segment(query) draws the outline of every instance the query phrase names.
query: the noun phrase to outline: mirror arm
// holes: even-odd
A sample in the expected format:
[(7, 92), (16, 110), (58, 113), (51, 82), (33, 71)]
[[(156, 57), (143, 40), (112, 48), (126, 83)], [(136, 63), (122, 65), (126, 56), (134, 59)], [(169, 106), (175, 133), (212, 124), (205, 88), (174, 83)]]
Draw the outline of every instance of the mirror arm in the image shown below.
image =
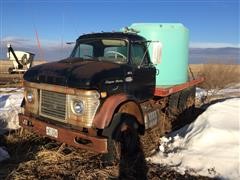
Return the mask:
[(140, 64), (139, 67), (141, 67), (147, 52), (150, 45), (152, 41), (148, 41), (148, 43), (147, 47), (143, 56)]

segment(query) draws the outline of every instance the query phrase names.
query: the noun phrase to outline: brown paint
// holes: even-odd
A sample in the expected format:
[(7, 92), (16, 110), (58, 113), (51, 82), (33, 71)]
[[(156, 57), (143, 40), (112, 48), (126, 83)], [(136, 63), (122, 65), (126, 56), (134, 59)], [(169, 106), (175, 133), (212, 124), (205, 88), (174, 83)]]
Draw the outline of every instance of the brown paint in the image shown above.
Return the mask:
[(103, 129), (109, 125), (110, 121), (111, 121), (115, 111), (118, 106), (122, 103), (128, 99), (127, 95), (122, 93), (120, 94), (114, 95), (110, 97), (108, 97), (106, 101), (105, 101), (101, 107), (100, 111), (97, 113), (93, 121), (93, 124), (96, 128)]
[(140, 109), (139, 105), (132, 101), (130, 101), (125, 103), (120, 107), (118, 112), (122, 112), (130, 114), (134, 116), (140, 124), (144, 124), (143, 113), (141, 111), (141, 107)]
[(138, 121), (140, 124), (144, 124), (143, 116), (139, 106), (134, 102), (132, 101), (128, 101), (129, 99), (127, 95), (125, 94), (117, 94), (119, 95), (114, 95), (108, 98), (107, 99), (101, 107), (100, 111), (97, 113), (93, 121), (93, 124), (96, 128), (103, 129), (109, 125), (112, 119), (117, 108), (120, 106), (118, 112), (123, 112), (128, 113), (136, 117)]
[[(87, 135), (89, 134), (84, 134), (78, 131), (73, 130), (60, 127), (40, 121), (35, 118), (26, 116), (22, 114), (19, 114), (19, 124), (23, 127), (31, 131), (41, 135), (46, 136), (46, 126), (54, 128), (58, 130), (58, 138), (49, 137), (51, 138), (60, 141), (78, 148), (86, 149), (101, 153), (107, 153), (107, 139), (99, 137), (94, 137)], [(76, 143), (74, 139), (77, 137), (93, 142), (87, 145)], [(22, 122), (26, 120), (32, 124), (30, 125), (26, 125)]]

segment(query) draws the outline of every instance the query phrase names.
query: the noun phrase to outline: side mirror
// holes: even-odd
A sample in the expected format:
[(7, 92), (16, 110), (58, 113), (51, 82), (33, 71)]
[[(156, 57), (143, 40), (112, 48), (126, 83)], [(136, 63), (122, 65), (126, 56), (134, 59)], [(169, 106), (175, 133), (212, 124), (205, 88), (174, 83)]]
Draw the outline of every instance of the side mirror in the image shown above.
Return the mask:
[(152, 42), (152, 57), (151, 55), (152, 59), (152, 63), (155, 64), (159, 64), (161, 63), (162, 55), (162, 43), (160, 42)]

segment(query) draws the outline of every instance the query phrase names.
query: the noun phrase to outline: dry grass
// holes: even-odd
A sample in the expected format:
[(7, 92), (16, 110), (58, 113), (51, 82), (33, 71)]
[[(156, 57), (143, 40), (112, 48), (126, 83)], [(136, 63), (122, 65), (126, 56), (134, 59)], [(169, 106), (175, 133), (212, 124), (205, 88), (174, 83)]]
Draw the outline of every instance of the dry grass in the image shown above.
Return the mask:
[(226, 88), (226, 87), (235, 83), (239, 83), (240, 81), (240, 70), (238, 65), (234, 65), (216, 64), (204, 64), (202, 69), (200, 73), (198, 74), (206, 78), (205, 79), (204, 83), (201, 86), (206, 89), (210, 90), (211, 89), (221, 89)]
[[(49, 150), (45, 149), (38, 152), (33, 160), (28, 161), (19, 165), (17, 169), (12, 172), (8, 177), (10, 179), (28, 179), (26, 178), (35, 179), (75, 179), (77, 176), (77, 179), (106, 179), (114, 171), (114, 167), (108, 168), (104, 168), (101, 166), (101, 162), (97, 156), (90, 155), (86, 152), (82, 152), (83, 154), (78, 154), (80, 153), (74, 151), (66, 155), (64, 152), (59, 152), (55, 150)], [(87, 155), (84, 158), (83, 153)]]
[(0, 74), (0, 86), (1, 88), (10, 87), (22, 87), (23, 85), (23, 74)]
[[(0, 163), (0, 179), (14, 179), (18, 180), (33, 179), (78, 179), (95, 180), (114, 179), (118, 173), (118, 166), (103, 166), (103, 165), (100, 159), (100, 155), (92, 152), (73, 148), (55, 142), (47, 138), (39, 137), (31, 133), (26, 133), (16, 132), (3, 137), (5, 138), (0, 138), (0, 145), (6, 146), (10, 154), (11, 158), (8, 160)], [(148, 162), (146, 169), (137, 169), (135, 173), (140, 173), (143, 171), (147, 171), (147, 179), (179, 179), (208, 180), (212, 178), (198, 176), (192, 176), (187, 173), (182, 175), (173, 170), (168, 167), (161, 165), (155, 165)], [(140, 179), (132, 176), (124, 179)]]
[(0, 179), (6, 178), (7, 179), (77, 179), (99, 179), (107, 179), (109, 176), (118, 174), (118, 169), (114, 166), (104, 167), (100, 159), (100, 155), (95, 153), (84, 150), (80, 150), (60, 144), (47, 138), (43, 138), (27, 132), (22, 133), (18, 132), (5, 136), (1, 143), (6, 146), (10, 154), (10, 159), (1, 163), (0, 164)]
[(219, 91), (232, 85), (238, 83), (240, 83), (240, 65), (222, 64), (203, 64), (199, 65), (189, 65), (192, 70), (195, 76), (201, 76), (205, 78), (205, 80), (201, 85), (200, 83), (200, 87), (211, 93), (209, 94), (208, 95), (207, 100), (208, 100), (212, 97), (210, 96), (215, 96)]

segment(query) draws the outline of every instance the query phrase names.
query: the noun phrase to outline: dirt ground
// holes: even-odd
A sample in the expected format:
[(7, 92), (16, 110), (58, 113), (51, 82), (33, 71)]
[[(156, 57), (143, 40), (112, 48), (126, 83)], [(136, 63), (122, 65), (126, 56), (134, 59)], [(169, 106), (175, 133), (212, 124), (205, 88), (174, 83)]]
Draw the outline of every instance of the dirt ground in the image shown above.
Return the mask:
[[(151, 179), (156, 180), (160, 179), (177, 180), (181, 179), (202, 180), (209, 180), (214, 178), (212, 178), (195, 175), (193, 170), (190, 170), (184, 174), (181, 174), (173, 170), (169, 167), (159, 164), (154, 164), (147, 161), (141, 149), (135, 156), (127, 157), (125, 156), (121, 157), (120, 165), (105, 165), (101, 159), (101, 155), (96, 153), (71, 147), (57, 142), (45, 137), (40, 137), (25, 130), (20, 130), (16, 131), (13, 131), (8, 134), (0, 136), (0, 147), (5, 147), (11, 158), (0, 163), (0, 179), (10, 179), (8, 180), (17, 179), (15, 180), (24, 179), (85, 179), (93, 180), (97, 179), (101, 180), (108, 179), (135, 179), (139, 180)], [(203, 110), (196, 107), (194, 116), (191, 115), (192, 121), (195, 117), (203, 112)]]
[[(120, 167), (114, 165), (110, 166), (107, 166), (102, 163), (100, 155), (92, 152), (77, 149), (58, 143), (47, 138), (37, 136), (28, 132), (15, 131), (7, 135), (0, 137), (0, 146), (5, 146), (9, 153), (11, 158), (0, 163), (0, 179), (75, 179), (151, 179), (167, 179), (171, 180), (176, 179), (194, 179), (207, 180), (212, 178), (197, 176), (191, 176), (188, 171), (183, 175), (182, 175), (166, 166), (153, 164), (146, 161), (144, 155), (139, 154), (129, 160), (125, 160), (132, 163), (121, 163)], [(119, 168), (121, 172), (119, 175)]]
[[(173, 170), (169, 167), (158, 164), (153, 164), (145, 159), (143, 153), (139, 153), (129, 159), (125, 159), (119, 166), (115, 165), (108, 166), (103, 164), (101, 160), (101, 155), (84, 150), (76, 149), (67, 145), (58, 143), (45, 137), (40, 137), (34, 134), (24, 131), (17, 130), (4, 135), (0, 136), (0, 146), (6, 148), (10, 155), (10, 159), (0, 162), (0, 179), (45, 179), (98, 179), (151, 179), (155, 180), (162, 179), (177, 180), (186, 179), (207, 180), (212, 178), (200, 176), (194, 176), (194, 171), (191, 170), (183, 175)], [(192, 70), (194, 74), (198, 74), (202, 67), (201, 65), (192, 65)], [(202, 113), (200, 111), (196, 113)]]
[(22, 84), (23, 78), (22, 79), (23, 75), (24, 74), (0, 74), (0, 87), (18, 87), (22, 86), (23, 82)]

